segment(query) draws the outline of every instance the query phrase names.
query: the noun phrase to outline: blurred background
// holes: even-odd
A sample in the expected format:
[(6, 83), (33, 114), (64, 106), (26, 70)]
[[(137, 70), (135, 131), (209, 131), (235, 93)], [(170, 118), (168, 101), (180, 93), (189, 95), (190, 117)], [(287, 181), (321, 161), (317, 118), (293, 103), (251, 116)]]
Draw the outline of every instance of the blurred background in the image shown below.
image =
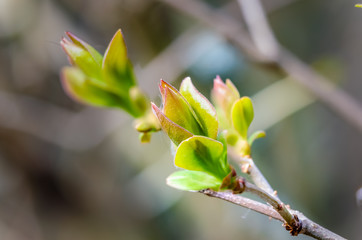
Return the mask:
[[(203, 94), (209, 96), (213, 80), (217, 74), (234, 82), (242, 94), (253, 97), (256, 112), (253, 129), (266, 129), (267, 137), (254, 143), (253, 154), (256, 163), (285, 202), (299, 210), (318, 223), (349, 239), (358, 239), (362, 234), (362, 211), (357, 207), (356, 192), (362, 185), (362, 134), (308, 92), (282, 75), (254, 65), (242, 53), (211, 28), (169, 6), (163, 1), (140, 0), (0, 0), (0, 239), (5, 240), (32, 240), (195, 239), (292, 239), (279, 222), (231, 204), (196, 193), (181, 192), (165, 185), (165, 178), (174, 170), (167, 137), (160, 133), (154, 134), (150, 144), (139, 144), (137, 133), (131, 128), (132, 118), (117, 110), (88, 107), (72, 101), (64, 93), (59, 80), (60, 69), (69, 63), (58, 44), (65, 31), (70, 31), (88, 42), (101, 52), (105, 50), (109, 41), (118, 28), (122, 29), (141, 88), (151, 95), (153, 101), (160, 103), (157, 84), (161, 77), (177, 86), (184, 77), (190, 76)], [(355, 0), (263, 0), (271, 25), (280, 43), (362, 103), (361, 61), (362, 57), (362, 9), (354, 8)], [(199, 0), (205, 4), (243, 23), (237, 1)], [(310, 239), (302, 235), (299, 239)]]

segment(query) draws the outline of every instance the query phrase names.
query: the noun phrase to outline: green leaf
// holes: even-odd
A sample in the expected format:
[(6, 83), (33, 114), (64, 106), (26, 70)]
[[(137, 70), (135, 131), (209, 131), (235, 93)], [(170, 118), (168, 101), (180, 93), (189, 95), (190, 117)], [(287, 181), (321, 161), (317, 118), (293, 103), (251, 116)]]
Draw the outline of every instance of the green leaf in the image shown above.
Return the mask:
[(103, 90), (93, 85), (86, 75), (79, 69), (75, 67), (64, 67), (61, 74), (62, 82), (63, 86), (68, 95), (76, 100), (93, 105), (98, 106), (116, 107), (120, 107), (122, 100), (116, 95), (112, 93)]
[(178, 147), (176, 151), (175, 160), (175, 165), (179, 167), (187, 170), (200, 171), (205, 172), (212, 175), (221, 180), (230, 172), (230, 167), (228, 163), (227, 164), (226, 152), (222, 143), (213, 139), (201, 136), (193, 136), (183, 141)]
[(93, 59), (99, 66), (99, 68), (101, 67), (103, 59), (103, 56), (95, 49), (90, 45), (73, 34), (69, 32), (66, 32), (66, 34), (71, 40), (74, 44), (82, 48), (90, 53)]
[(210, 188), (217, 191), (222, 183), (219, 179), (209, 174), (203, 172), (195, 171), (190, 171), (184, 170), (182, 171), (178, 171), (171, 174), (167, 179), (167, 184), (172, 187), (177, 189), (189, 191), (199, 191), (205, 189)]
[(196, 89), (192, 83), (191, 79), (188, 77), (183, 80), (181, 84), (180, 91), (181, 95), (186, 99), (195, 113), (197, 120), (201, 127), (204, 133), (203, 135), (211, 138), (216, 139), (218, 132), (218, 124), (217, 115), (215, 110), (211, 103)]
[(184, 128), (190, 132), (195, 135), (202, 135), (202, 130), (190, 105), (182, 95), (173, 87), (166, 82), (161, 80), (160, 86), (160, 91), (163, 98), (163, 113), (172, 121)]
[(260, 138), (264, 138), (266, 135), (264, 131), (258, 131), (254, 132), (248, 139), (248, 142), (250, 146), (252, 145), (255, 140)]
[(232, 114), (232, 123), (235, 130), (237, 130), (240, 135), (245, 139), (247, 138), (247, 132), (250, 125), (253, 119), (254, 115), (253, 106), (250, 98), (246, 97), (243, 97), (237, 101), (233, 104), (231, 112)]
[(106, 68), (114, 68), (122, 72), (127, 68), (128, 57), (127, 56), (127, 51), (123, 36), (121, 30), (118, 30), (113, 37), (107, 48), (105, 52), (103, 63), (103, 67)]
[(178, 145), (183, 141), (193, 136), (193, 134), (188, 131), (174, 122), (164, 115), (160, 109), (153, 103), (151, 103), (153, 111), (157, 118), (158, 118), (160, 123), (163, 130), (176, 145)]
[(90, 78), (92, 78), (98, 81), (100, 81), (101, 77), (101, 69), (100, 67), (93, 57), (86, 49), (81, 46), (79, 46), (72, 42), (64, 38), (63, 38), (61, 42), (61, 45), (68, 56), (72, 64), (73, 64), (79, 67), (84, 73), (86, 75)]
[(126, 96), (128, 93), (128, 91), (131, 87), (136, 85), (136, 79), (134, 75), (132, 66), (128, 58), (126, 46), (123, 37), (121, 30), (118, 30), (113, 37), (107, 48), (104, 56), (102, 65), (103, 77), (104, 81), (106, 82), (120, 94)]

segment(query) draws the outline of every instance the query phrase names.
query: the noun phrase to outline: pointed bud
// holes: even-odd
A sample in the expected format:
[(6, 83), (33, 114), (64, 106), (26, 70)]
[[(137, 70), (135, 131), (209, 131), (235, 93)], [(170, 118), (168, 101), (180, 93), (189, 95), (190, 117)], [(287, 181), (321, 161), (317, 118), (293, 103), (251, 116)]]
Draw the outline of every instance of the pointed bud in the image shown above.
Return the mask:
[(70, 63), (80, 68), (84, 73), (88, 77), (96, 80), (100, 80), (101, 78), (101, 71), (100, 66), (97, 62), (93, 57), (91, 53), (81, 45), (68, 40), (64, 37), (61, 41), (61, 45), (64, 50), (68, 56)]
[(218, 121), (216, 112), (213, 106), (195, 87), (192, 83), (191, 78), (187, 77), (182, 82), (180, 87), (180, 91), (181, 95), (185, 98), (190, 105), (196, 116), (196, 119), (203, 131), (203, 135), (211, 138), (216, 139), (218, 132)]
[(151, 103), (152, 107), (154, 113), (158, 119), (163, 130), (177, 147), (182, 141), (183, 141), (193, 136), (193, 134), (184, 128), (177, 124), (166, 116), (165, 115), (154, 103)]
[(226, 80), (226, 84), (223, 82), (219, 76), (217, 76), (214, 80), (214, 86), (212, 90), (211, 96), (217, 110), (220, 123), (222, 127), (222, 128), (226, 129), (230, 128), (232, 123), (231, 118), (231, 109), (235, 101), (236, 101), (240, 98), (240, 94), (236, 88), (229, 79)]
[(123, 36), (121, 30), (118, 30), (113, 37), (106, 50), (103, 60), (102, 66), (103, 78), (105, 82), (121, 95), (127, 95), (130, 88), (136, 85), (136, 79), (134, 75), (132, 66), (129, 60), (127, 55), (127, 51)]
[(175, 123), (193, 134), (198, 135), (203, 135), (203, 132), (198, 122), (194, 112), (190, 105), (182, 95), (173, 87), (162, 79), (159, 86), (163, 101), (163, 106), (162, 113), (169, 119)]
[(61, 75), (61, 79), (63, 87), (69, 96), (75, 100), (95, 106), (119, 107), (121, 104), (121, 99), (116, 95), (110, 92), (101, 89), (93, 85), (86, 75), (78, 68), (74, 67), (66, 67), (62, 69)]
[(66, 32), (66, 34), (73, 43), (79, 47), (81, 47), (85, 50), (89, 52), (94, 60), (99, 66), (99, 67), (102, 65), (103, 57), (99, 52), (90, 45), (70, 32)]

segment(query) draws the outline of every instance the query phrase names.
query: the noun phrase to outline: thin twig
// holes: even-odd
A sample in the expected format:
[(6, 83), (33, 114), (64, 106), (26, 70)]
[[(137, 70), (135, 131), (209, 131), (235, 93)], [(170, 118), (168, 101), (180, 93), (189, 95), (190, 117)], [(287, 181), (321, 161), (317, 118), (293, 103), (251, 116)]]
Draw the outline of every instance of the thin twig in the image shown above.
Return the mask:
[(301, 232), (302, 226), (298, 219), (293, 215), (283, 202), (281, 202), (278, 198), (274, 196), (269, 194), (255, 185), (250, 183), (246, 181), (244, 181), (245, 191), (248, 192), (255, 194), (268, 203), (275, 209), (284, 220), (287, 226), (289, 226), (291, 231), (292, 235), (297, 235)]
[(362, 132), (362, 109), (357, 101), (347, 94), (344, 90), (336, 88), (331, 81), (314, 71), (295, 56), (282, 47), (280, 47), (280, 53), (278, 59), (271, 60), (267, 58), (256, 49), (246, 30), (238, 22), (228, 15), (212, 9), (207, 5), (199, 1), (185, 0), (181, 1), (169, 0), (159, 0), (188, 15), (198, 20), (213, 29), (231, 42), (236, 46), (252, 61), (262, 66), (266, 66), (268, 70), (282, 71), (291, 76), (292, 79), (307, 89), (322, 101), (325, 105), (329, 107), (357, 129)]
[(221, 199), (232, 203), (254, 211), (262, 214), (277, 220), (284, 222), (283, 218), (271, 207), (267, 205), (254, 200), (252, 200), (248, 198), (228, 192), (217, 192), (210, 189), (206, 189), (201, 191), (200, 192), (211, 197), (213, 197)]
[[(199, 192), (208, 196), (213, 197), (230, 202), (237, 205), (247, 208), (282, 222), (285, 222), (283, 218), (271, 207), (256, 201), (237, 195), (233, 194), (229, 192), (218, 192), (208, 189)], [(302, 228), (299, 234), (304, 234), (312, 237), (316, 239), (325, 240), (344, 240), (346, 239), (340, 236), (317, 224), (306, 217), (301, 213), (297, 211), (289, 210), (294, 215), (296, 215), (299, 220), (302, 224)]]

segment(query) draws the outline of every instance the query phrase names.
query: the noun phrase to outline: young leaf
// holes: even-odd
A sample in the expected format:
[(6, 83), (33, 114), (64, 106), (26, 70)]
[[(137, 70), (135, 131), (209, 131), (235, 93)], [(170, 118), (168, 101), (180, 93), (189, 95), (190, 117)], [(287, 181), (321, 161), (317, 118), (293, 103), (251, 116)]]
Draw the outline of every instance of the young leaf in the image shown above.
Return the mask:
[(221, 142), (202, 136), (194, 136), (185, 140), (178, 146), (175, 157), (175, 165), (179, 167), (187, 170), (200, 171), (205, 172), (212, 175), (221, 180), (230, 172), (230, 168), (228, 164), (225, 164), (226, 158), (225, 150), (223, 145)]
[(103, 90), (93, 85), (92, 83), (87, 77), (79, 68), (73, 67), (66, 67), (62, 69), (61, 77), (63, 86), (66, 92), (72, 97), (76, 100), (97, 106), (120, 107), (121, 99), (116, 95), (112, 93)]
[(103, 56), (95, 49), (90, 45), (73, 34), (69, 32), (66, 32), (66, 34), (74, 44), (82, 48), (90, 53), (93, 59), (99, 66), (99, 68), (101, 67), (103, 59)]
[(174, 144), (178, 145), (183, 141), (193, 136), (193, 134), (188, 131), (171, 120), (163, 114), (161, 110), (153, 103), (150, 104), (152, 104), (152, 108), (154, 113), (158, 119), (164, 132), (165, 132), (174, 143)]
[(266, 135), (264, 131), (257, 131), (253, 133), (248, 139), (248, 144), (251, 146), (255, 140), (260, 138), (264, 138)]
[(219, 179), (209, 174), (202, 172), (198, 171), (194, 171), (182, 170), (184, 171), (179, 171), (175, 172), (168, 177), (167, 179), (167, 183), (168, 185), (177, 189), (189, 191), (199, 191), (205, 189), (210, 188), (214, 190), (218, 190), (222, 183), (223, 182)]
[(195, 114), (192, 109), (190, 105), (182, 95), (173, 87), (161, 79), (160, 87), (160, 91), (162, 95), (163, 99), (163, 112), (169, 119), (187, 130), (193, 134), (198, 135), (202, 135), (202, 131), (199, 124), (196, 119)]
[(105, 52), (103, 63), (103, 68), (117, 69), (117, 70), (122, 72), (127, 68), (127, 64), (128, 60), (126, 47), (121, 30), (118, 30), (113, 37), (107, 48)]
[(181, 84), (180, 91), (181, 95), (187, 100), (193, 110), (202, 129), (204, 133), (203, 135), (211, 138), (216, 139), (218, 131), (218, 122), (216, 112), (214, 108), (210, 102), (196, 89), (192, 83), (190, 78), (188, 77), (183, 80)]
[(113, 37), (111, 41), (108, 46), (103, 59), (102, 67), (103, 77), (104, 81), (117, 91), (120, 95), (127, 96), (131, 87), (136, 85), (136, 79), (134, 75), (132, 66), (128, 58), (126, 46), (123, 37), (121, 30), (118, 30)]
[(246, 97), (242, 97), (242, 98), (235, 102), (233, 106), (231, 111), (232, 117), (232, 122), (234, 127), (243, 138), (246, 139), (247, 137), (247, 131), (254, 117), (253, 106), (250, 98)]
[(92, 55), (85, 49), (81, 46), (79, 46), (72, 42), (64, 38), (63, 38), (61, 42), (61, 45), (64, 50), (68, 56), (71, 63), (79, 67), (84, 73), (86, 75), (91, 78), (98, 80), (101, 79), (101, 73), (100, 68), (98, 64), (94, 59)]

